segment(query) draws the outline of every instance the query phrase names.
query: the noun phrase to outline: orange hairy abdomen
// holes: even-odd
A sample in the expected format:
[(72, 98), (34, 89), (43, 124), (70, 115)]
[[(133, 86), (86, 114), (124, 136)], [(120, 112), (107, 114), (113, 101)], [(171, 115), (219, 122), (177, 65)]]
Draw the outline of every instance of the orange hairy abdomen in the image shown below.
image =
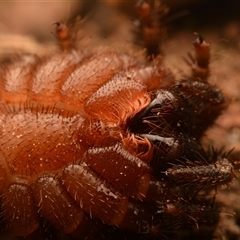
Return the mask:
[[(112, 54), (91, 58), (81, 61), (72, 54), (63, 54), (41, 61), (30, 55), (13, 64), (7, 65), (2, 76), (3, 84), (0, 94), (1, 106), (1, 151), (9, 168), (14, 172), (29, 175), (35, 173), (40, 173), (45, 170), (54, 170), (60, 168), (65, 164), (76, 160), (80, 157), (86, 148), (82, 142), (87, 141), (88, 135), (87, 131), (91, 132), (93, 121), (97, 119), (107, 125), (116, 124), (124, 124), (127, 118), (140, 110), (150, 101), (146, 87), (134, 79), (133, 72), (118, 72), (123, 69), (122, 62), (124, 57), (115, 56), (115, 61), (111, 61)], [(86, 131), (83, 137), (83, 127)]]
[[(109, 53), (93, 56), (83, 56), (74, 50), (72, 53), (63, 53), (44, 59), (39, 59), (33, 55), (25, 55), (13, 63), (7, 64), (2, 68), (0, 98), (0, 164), (1, 168), (0, 191), (3, 196), (3, 203), (4, 217), (10, 229), (18, 235), (25, 236), (36, 230), (39, 225), (37, 210), (39, 208), (44, 217), (57, 228), (67, 232), (72, 232), (83, 220), (83, 212), (93, 212), (94, 216), (111, 225), (119, 225), (123, 220), (129, 207), (127, 196), (139, 198), (147, 191), (149, 180), (150, 168), (145, 162), (137, 157), (137, 140), (128, 133), (126, 124), (128, 120), (146, 106), (150, 101), (149, 90), (145, 83), (148, 82), (144, 74), (144, 69), (138, 69), (135, 62), (128, 56)], [(74, 221), (65, 218), (64, 212), (74, 212), (73, 217)], [(148, 159), (147, 154), (151, 154), (149, 143), (146, 139), (145, 145), (147, 150), (144, 159)], [(89, 200), (90, 194), (99, 194), (99, 200)], [(117, 195), (110, 201), (109, 206), (101, 206), (106, 201), (112, 198), (110, 193)], [(106, 184), (106, 180), (113, 183), (117, 190)], [(150, 73), (148, 69), (147, 78), (154, 77), (154, 72)], [(126, 189), (126, 196), (119, 193), (120, 189)], [(55, 206), (48, 202), (48, 196), (55, 202)], [(126, 176), (131, 176), (132, 184), (128, 183)], [(21, 214), (25, 216), (20, 223), (18, 219)], [(134, 147), (131, 152), (127, 152), (130, 148), (131, 143)], [(82, 207), (76, 207), (76, 202), (80, 202)], [(121, 171), (117, 165), (122, 164)], [(82, 182), (78, 187), (77, 181)], [(55, 214), (50, 216), (49, 211)], [(14, 204), (14, 209), (9, 209)], [(43, 198), (43, 192), (47, 197)], [(128, 146), (124, 147), (127, 142)]]

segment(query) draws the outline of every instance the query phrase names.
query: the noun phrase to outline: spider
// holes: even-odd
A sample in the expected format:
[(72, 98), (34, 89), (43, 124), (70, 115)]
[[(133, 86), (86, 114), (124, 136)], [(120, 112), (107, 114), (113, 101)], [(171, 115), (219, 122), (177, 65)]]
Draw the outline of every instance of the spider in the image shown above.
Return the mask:
[(3, 62), (1, 70), (0, 111), (0, 170), (1, 216), (8, 230), (20, 238), (33, 239), (63, 239), (64, 237), (72, 239), (132, 239), (138, 237), (139, 239), (182, 238), (195, 236), (206, 237), (212, 236), (214, 228), (218, 221), (219, 206), (214, 203), (213, 191), (220, 185), (228, 184), (235, 176), (233, 166), (226, 153), (214, 150), (206, 151), (201, 144), (201, 138), (205, 132), (228, 105), (226, 98), (219, 88), (208, 84), (210, 51), (210, 46), (199, 33), (194, 43), (195, 55), (188, 61), (192, 68), (192, 76), (176, 79), (169, 68), (162, 63), (159, 44), (161, 39), (161, 27), (151, 5), (143, 0), (136, 5), (139, 16), (138, 29), (147, 55), (145, 59), (111, 49), (102, 49), (93, 52), (80, 48), (75, 39), (75, 28), (63, 23), (56, 23), (56, 34), (62, 51), (42, 58), (30, 53), (21, 55), (9, 62)]

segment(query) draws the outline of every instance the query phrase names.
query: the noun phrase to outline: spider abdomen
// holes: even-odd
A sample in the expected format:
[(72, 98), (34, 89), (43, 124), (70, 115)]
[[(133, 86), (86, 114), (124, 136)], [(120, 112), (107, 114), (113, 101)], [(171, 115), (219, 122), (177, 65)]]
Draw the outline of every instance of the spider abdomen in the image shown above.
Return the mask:
[[(142, 198), (146, 192), (151, 171), (147, 163), (133, 155), (124, 149), (123, 139), (128, 139), (128, 134), (124, 128), (128, 119), (147, 105), (151, 99), (146, 86), (136, 77), (137, 70), (125, 70), (124, 61), (130, 69), (131, 64), (126, 63), (127, 56), (108, 54), (81, 59), (81, 54), (76, 53), (62, 54), (44, 59), (39, 59), (32, 55), (26, 55), (12, 63), (6, 64), (2, 75), (0, 133), (0, 162), (2, 174), (1, 193), (3, 197), (3, 215), (9, 228), (18, 235), (24, 236), (29, 234), (38, 228), (38, 208), (45, 218), (58, 229), (62, 229), (66, 233), (72, 232), (80, 224), (84, 211), (110, 225), (119, 225), (123, 220), (128, 208), (128, 197)], [(113, 202), (106, 208), (101, 202)], [(90, 195), (95, 196), (96, 201), (90, 199)], [(131, 174), (132, 181), (129, 185), (129, 174)], [(93, 170), (101, 174), (101, 178), (96, 174)], [(21, 215), (25, 216), (19, 224)], [(115, 60), (110, 61), (109, 56)], [(109, 185), (106, 181), (110, 182), (113, 186)], [(91, 180), (96, 179), (94, 184)]]

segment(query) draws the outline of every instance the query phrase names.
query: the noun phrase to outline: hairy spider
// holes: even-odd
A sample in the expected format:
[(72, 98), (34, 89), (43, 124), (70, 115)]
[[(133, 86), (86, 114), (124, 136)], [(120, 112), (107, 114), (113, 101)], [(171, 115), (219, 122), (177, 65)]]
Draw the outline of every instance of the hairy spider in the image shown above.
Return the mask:
[(205, 132), (228, 105), (223, 93), (217, 87), (208, 84), (210, 51), (209, 45), (199, 34), (194, 42), (195, 54), (190, 63), (192, 70), (192, 76), (176, 79), (169, 68), (162, 64), (159, 44), (162, 32), (155, 12), (147, 2), (140, 1), (137, 6), (139, 17), (139, 30), (147, 56), (145, 60), (140, 55), (136, 58), (127, 53), (119, 52), (113, 49), (102, 49), (93, 52), (82, 49), (76, 41), (75, 27), (71, 28), (68, 24), (56, 23), (56, 31), (61, 51), (42, 58), (30, 53), (15, 57), (14, 61), (3, 62), (1, 69), (0, 110), (0, 172), (1, 216), (8, 230), (20, 238), (33, 239), (61, 239), (65, 238), (76, 239), (159, 239), (163, 237), (182, 238), (195, 236), (210, 237), (218, 220), (219, 208), (214, 202), (214, 191), (218, 186), (230, 183), (234, 176), (234, 171), (227, 154), (214, 150), (208, 152), (201, 146), (200, 139)]

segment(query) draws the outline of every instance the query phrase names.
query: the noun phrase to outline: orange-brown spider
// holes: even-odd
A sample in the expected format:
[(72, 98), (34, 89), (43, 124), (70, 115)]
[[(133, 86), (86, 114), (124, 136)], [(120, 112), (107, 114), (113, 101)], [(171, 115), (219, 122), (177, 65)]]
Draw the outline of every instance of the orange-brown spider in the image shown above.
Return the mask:
[[(51, 234), (44, 230), (43, 222), (47, 221), (54, 229), (74, 239), (113, 239), (114, 234), (118, 234), (119, 239), (130, 239), (136, 237), (143, 239), (158, 239), (164, 236), (175, 236), (175, 231), (198, 231), (203, 226), (216, 224), (218, 219), (218, 207), (214, 205), (210, 192), (219, 186), (230, 182), (234, 176), (233, 167), (226, 154), (204, 151), (199, 140), (207, 128), (212, 125), (227, 104), (223, 92), (208, 83), (210, 50), (207, 42), (199, 35), (194, 43), (196, 55), (191, 63), (193, 75), (184, 79), (175, 79), (168, 68), (161, 63), (159, 44), (161, 32), (157, 21), (150, 12), (152, 7), (146, 2), (140, 1), (137, 6), (140, 18), (139, 27), (148, 58), (143, 64), (142, 59), (136, 59), (128, 54), (105, 50), (97, 52), (87, 53), (75, 44), (69, 26), (61, 23), (56, 23), (57, 35), (62, 51), (51, 56), (40, 58), (31, 53), (22, 55), (14, 61), (3, 64), (1, 69), (0, 110), (0, 174), (1, 216), (9, 231), (20, 237), (29, 239), (50, 238)], [(207, 234), (212, 235), (212, 229)]]

